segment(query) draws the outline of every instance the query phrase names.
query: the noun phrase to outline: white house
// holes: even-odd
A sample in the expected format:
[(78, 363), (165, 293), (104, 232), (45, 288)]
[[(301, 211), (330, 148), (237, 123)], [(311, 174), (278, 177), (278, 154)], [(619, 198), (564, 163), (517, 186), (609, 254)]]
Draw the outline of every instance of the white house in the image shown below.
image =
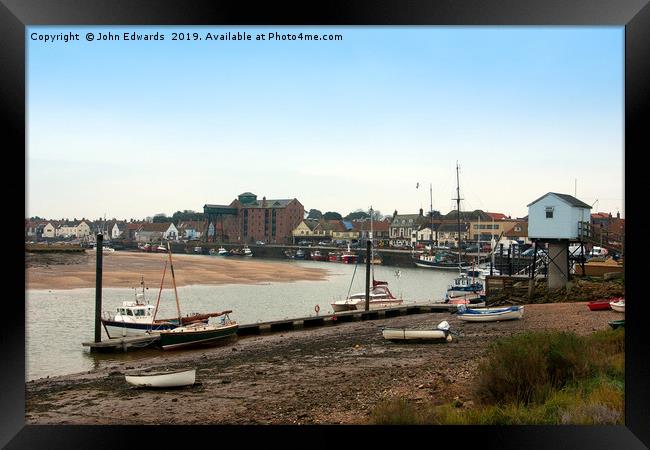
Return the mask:
[(172, 240), (177, 240), (179, 236), (178, 230), (173, 223), (145, 223), (136, 233), (135, 239), (140, 242), (149, 242), (161, 239)]
[(569, 195), (550, 192), (527, 205), (528, 209), (528, 237), (532, 239), (577, 239), (580, 235), (580, 229), (581, 223), (590, 223), (590, 212), (591, 206)]
[(111, 229), (110, 234), (112, 239), (117, 239), (123, 236), (124, 232), (126, 228), (126, 224), (125, 223), (115, 222)]

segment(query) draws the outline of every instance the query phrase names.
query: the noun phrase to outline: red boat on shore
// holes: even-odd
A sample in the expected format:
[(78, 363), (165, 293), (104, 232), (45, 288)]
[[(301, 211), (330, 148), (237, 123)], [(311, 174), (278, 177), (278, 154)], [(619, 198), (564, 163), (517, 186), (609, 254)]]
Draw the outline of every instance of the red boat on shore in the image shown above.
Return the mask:
[(607, 299), (609, 300), (605, 300), (591, 301), (587, 303), (588, 308), (592, 311), (605, 310), (609, 310), (611, 309), (610, 302), (613, 299)]

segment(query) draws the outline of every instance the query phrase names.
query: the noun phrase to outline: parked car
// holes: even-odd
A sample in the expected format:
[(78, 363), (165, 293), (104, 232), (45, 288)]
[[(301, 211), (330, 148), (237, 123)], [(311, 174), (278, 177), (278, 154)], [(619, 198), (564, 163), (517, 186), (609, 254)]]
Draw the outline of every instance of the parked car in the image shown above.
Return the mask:
[(326, 246), (331, 245), (331, 242), (327, 241), (322, 241), (318, 242), (318, 245), (321, 246)]
[(298, 242), (298, 245), (307, 246), (311, 244), (311, 242), (306, 240), (303, 240)]
[(469, 245), (464, 248), (464, 250), (465, 252), (470, 253), (476, 253), (479, 251), (479, 247), (476, 245)]
[(257, 242), (256, 240), (256, 245), (265, 245), (265, 242), (260, 240), (258, 240)]

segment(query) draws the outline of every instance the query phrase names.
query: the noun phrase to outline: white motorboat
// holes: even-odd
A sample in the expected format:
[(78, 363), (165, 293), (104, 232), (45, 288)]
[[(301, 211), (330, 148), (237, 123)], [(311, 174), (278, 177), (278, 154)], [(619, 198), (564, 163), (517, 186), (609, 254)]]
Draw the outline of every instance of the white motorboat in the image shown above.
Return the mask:
[(453, 338), (450, 331), (448, 322), (444, 321), (439, 323), (437, 327), (433, 329), (412, 328), (404, 327), (387, 327), (382, 330), (383, 337), (388, 340), (395, 341), (417, 341), (440, 340), (451, 342)]
[(523, 317), (524, 310), (524, 306), (496, 307), (498, 308), (481, 308), (473, 309), (465, 307), (465, 305), (459, 305), (457, 315), (462, 321), (483, 322), (501, 321), (519, 319)]
[(625, 313), (625, 301), (623, 298), (622, 300), (614, 301), (610, 302), (610, 306), (614, 311), (621, 312)]
[(147, 371), (147, 370), (125, 373), (125, 378), (128, 383), (135, 386), (145, 387), (164, 388), (190, 386), (195, 383), (196, 375), (196, 369), (189, 369), (168, 370), (158, 371)]
[[(386, 284), (380, 284), (385, 282), (373, 280), (373, 287), (369, 293), (369, 305), (370, 309), (385, 308), (399, 305), (403, 303), (403, 299), (398, 299), (391, 293)], [(347, 299), (335, 301), (331, 305), (334, 312), (348, 311), (353, 310), (361, 310), (365, 309), (365, 292), (350, 295)]]

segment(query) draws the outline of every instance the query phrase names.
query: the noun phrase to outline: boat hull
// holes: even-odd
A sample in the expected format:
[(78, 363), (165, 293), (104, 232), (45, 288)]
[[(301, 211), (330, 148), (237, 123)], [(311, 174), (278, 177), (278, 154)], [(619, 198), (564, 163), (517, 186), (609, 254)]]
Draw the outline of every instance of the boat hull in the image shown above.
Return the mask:
[(392, 328), (384, 328), (382, 332), (384, 338), (393, 341), (417, 341), (440, 340), (444, 340), (451, 343), (452, 337), (449, 331), (436, 329), (420, 329), (398, 328)]
[(149, 332), (157, 332), (163, 330), (169, 330), (178, 327), (178, 323), (163, 323), (159, 324), (143, 323), (128, 323), (116, 321), (104, 320), (103, 318), (102, 323), (109, 337), (109, 338), (118, 337), (143, 335)]
[(126, 381), (134, 386), (164, 388), (190, 386), (195, 384), (196, 373), (196, 369), (187, 369), (189, 370), (184, 370), (164, 372), (152, 372), (150, 373), (144, 372), (129, 374), (125, 374)]
[(612, 329), (624, 328), (625, 326), (625, 320), (616, 320), (608, 322), (608, 323)]
[(222, 339), (235, 336), (238, 328), (237, 324), (222, 326), (214, 326), (208, 325), (201, 327), (181, 327), (160, 332), (160, 345), (164, 350), (168, 350), (194, 346), (208, 345), (213, 344)]
[(457, 315), (460, 320), (472, 322), (488, 322), (512, 320), (520, 319), (523, 317), (524, 309), (523, 307), (518, 307), (516, 308), (487, 308), (479, 310), (468, 309), (464, 311), (457, 312)]
[(587, 304), (588, 308), (592, 311), (606, 310), (610, 310), (611, 309), (610, 302), (608, 301), (592, 301)]
[(614, 311), (621, 312), (625, 313), (625, 302), (623, 301), (618, 301), (614, 302), (610, 302), (610, 306)]
[[(360, 310), (365, 310), (365, 299), (364, 301), (358, 302), (335, 303), (331, 304), (334, 312), (338, 312)], [(370, 309), (375, 309), (388, 308), (401, 305), (403, 302), (403, 300), (398, 299), (388, 300), (380, 300), (370, 301), (369, 304)]]
[[(419, 267), (435, 269), (448, 270), (459, 270), (459, 266), (458, 262), (438, 262), (419, 259), (413, 259), (414, 264)], [(467, 269), (471, 267), (465, 263), (461, 263), (460, 269)]]

